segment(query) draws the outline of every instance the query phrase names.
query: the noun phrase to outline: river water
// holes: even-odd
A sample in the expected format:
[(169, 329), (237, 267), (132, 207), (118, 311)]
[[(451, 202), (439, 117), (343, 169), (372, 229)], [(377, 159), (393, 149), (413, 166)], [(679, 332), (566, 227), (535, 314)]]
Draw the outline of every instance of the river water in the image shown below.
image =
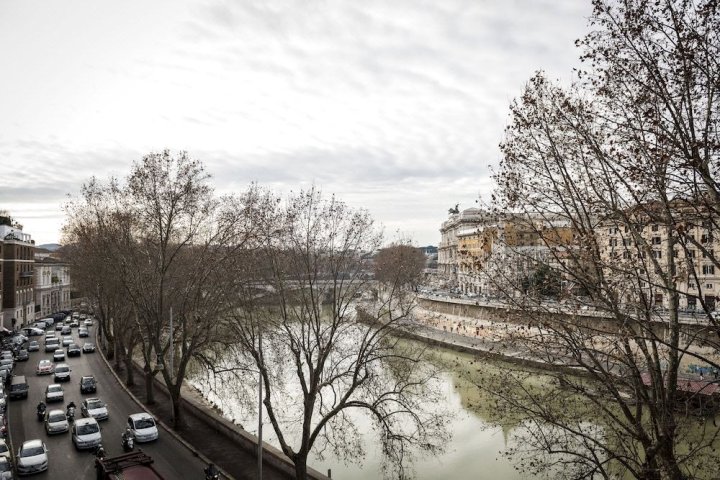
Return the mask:
[[(437, 456), (425, 456), (415, 459), (411, 466), (417, 480), (445, 478), (457, 480), (472, 479), (515, 480), (535, 478), (525, 473), (516, 472), (511, 461), (500, 454), (513, 439), (513, 428), (503, 428), (488, 419), (492, 415), (488, 400), (473, 382), (477, 380), (477, 374), (491, 370), (511, 368), (507, 365), (479, 361), (471, 355), (444, 349), (436, 348), (428, 361), (442, 370), (439, 381), (445, 400), (445, 408), (452, 413), (449, 427), (452, 435), (446, 446), (445, 452)], [(325, 474), (330, 468), (333, 478), (349, 480), (374, 479), (383, 477), (379, 444), (367, 418), (354, 417), (359, 427), (361, 438), (366, 455), (357, 463), (346, 464), (327, 453), (321, 458), (310, 458), (309, 465)], [(191, 383), (206, 394), (207, 398), (220, 407), (226, 417), (239, 423), (250, 433), (257, 434), (257, 415), (250, 406), (239, 400), (241, 396), (234, 389), (213, 384), (214, 388), (209, 388), (208, 379), (195, 377)], [(263, 423), (263, 437), (265, 441), (277, 446), (270, 423)]]

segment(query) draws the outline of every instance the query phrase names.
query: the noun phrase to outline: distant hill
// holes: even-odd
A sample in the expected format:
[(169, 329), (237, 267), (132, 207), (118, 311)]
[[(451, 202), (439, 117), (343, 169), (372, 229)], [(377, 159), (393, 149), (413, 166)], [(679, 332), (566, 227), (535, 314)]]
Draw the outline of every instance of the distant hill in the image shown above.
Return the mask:
[(51, 244), (46, 244), (38, 245), (35, 247), (47, 250), (53, 252), (57, 250), (62, 247), (62, 245), (54, 243), (49, 243)]

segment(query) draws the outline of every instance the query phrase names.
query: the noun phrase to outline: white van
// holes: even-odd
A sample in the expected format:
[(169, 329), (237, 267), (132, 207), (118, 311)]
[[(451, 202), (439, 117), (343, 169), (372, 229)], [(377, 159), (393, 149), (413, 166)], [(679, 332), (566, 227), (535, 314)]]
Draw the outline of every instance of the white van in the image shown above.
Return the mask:
[(72, 439), (77, 449), (88, 449), (96, 447), (102, 442), (100, 427), (95, 419), (90, 417), (91, 418), (83, 418), (75, 420), (72, 427)]

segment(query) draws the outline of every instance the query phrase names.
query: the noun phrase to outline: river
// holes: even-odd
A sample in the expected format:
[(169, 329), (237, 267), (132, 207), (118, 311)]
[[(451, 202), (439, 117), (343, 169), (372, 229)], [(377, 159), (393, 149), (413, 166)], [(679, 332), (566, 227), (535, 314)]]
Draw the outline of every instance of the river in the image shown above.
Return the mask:
[[(439, 386), (445, 398), (445, 407), (452, 414), (449, 427), (452, 435), (446, 446), (445, 452), (437, 456), (425, 456), (414, 460), (411, 466), (417, 480), (430, 480), (444, 477), (457, 480), (470, 479), (518, 480), (535, 478), (516, 471), (511, 460), (500, 454), (512, 439), (512, 429), (504, 429), (488, 421), (488, 403), (472, 380), (476, 376), (471, 374), (481, 371), (511, 368), (502, 364), (479, 362), (471, 355), (444, 349), (435, 349), (428, 360), (443, 371), (439, 377)], [(345, 464), (327, 452), (321, 459), (317, 455), (308, 462), (314, 468), (324, 473), (331, 469), (333, 478), (349, 480), (374, 479), (383, 477), (379, 444), (367, 418), (355, 416), (365, 452), (361, 462)], [(226, 417), (237, 421), (250, 433), (257, 434), (257, 415), (249, 405), (238, 400), (241, 396), (233, 388), (220, 386), (210, 389), (206, 378), (195, 378), (190, 382), (206, 394), (207, 398), (220, 407)], [(277, 446), (270, 423), (263, 423), (264, 440)]]
[[(493, 389), (492, 381), (501, 381), (516, 366), (499, 362), (492, 362), (448, 349), (433, 347), (427, 357), (428, 366), (441, 370), (437, 384), (445, 401), (439, 405), (425, 403), (427, 408), (443, 408), (451, 413), (449, 428), (452, 434), (443, 453), (436, 456), (425, 455), (415, 459), (411, 466), (417, 480), (451, 479), (531, 480), (538, 478), (525, 471), (517, 471), (515, 467), (519, 462), (517, 457), (503, 455), (504, 451), (516, 445), (516, 435), (523, 432), (523, 423), (504, 412), (495, 411), (493, 398), (477, 385)], [(380, 445), (368, 419), (359, 414), (352, 414), (364, 452), (362, 457), (355, 457), (356, 462), (347, 464), (339, 460), (330, 452), (312, 456), (308, 464), (323, 473), (331, 469), (333, 478), (348, 480), (383, 479)], [(240, 423), (249, 433), (256, 434), (257, 418), (253, 405), (257, 397), (253, 395), (252, 386), (225, 385), (214, 382), (212, 389), (209, 377), (194, 377), (191, 381), (207, 398), (220, 407), (226, 417)], [(689, 427), (687, 439), (691, 446), (694, 437), (708, 431), (718, 432), (712, 419), (691, 419), (686, 422)], [(533, 386), (546, 390), (552, 396), (556, 394), (551, 382), (542, 372), (532, 372), (529, 378)], [(263, 423), (264, 441), (277, 446), (270, 423)], [(576, 411), (582, 412), (583, 422), (594, 427), (592, 409), (580, 408)], [(713, 446), (711, 465), (720, 446), (716, 441)], [(696, 478), (716, 478), (713, 473), (709, 476), (701, 474)], [(679, 449), (684, 450), (687, 444), (681, 443)]]

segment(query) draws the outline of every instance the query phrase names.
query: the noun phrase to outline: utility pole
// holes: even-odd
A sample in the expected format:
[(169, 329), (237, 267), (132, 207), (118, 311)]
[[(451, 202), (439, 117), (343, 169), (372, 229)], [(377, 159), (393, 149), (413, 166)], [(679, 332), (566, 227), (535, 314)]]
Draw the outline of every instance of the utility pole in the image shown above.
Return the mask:
[(262, 442), (263, 444), (262, 435), (262, 402), (263, 380), (262, 370), (263, 362), (262, 345), (261, 328), (258, 323), (258, 342), (259, 364), (259, 369), (258, 400), (258, 480), (262, 480), (262, 465), (263, 449)]
[(170, 309), (169, 332), (170, 341), (169, 356), (169, 364), (168, 366), (169, 370), (168, 372), (171, 379), (173, 378), (174, 368), (173, 369), (174, 357), (174, 348), (173, 325), (173, 310), (171, 306)]

